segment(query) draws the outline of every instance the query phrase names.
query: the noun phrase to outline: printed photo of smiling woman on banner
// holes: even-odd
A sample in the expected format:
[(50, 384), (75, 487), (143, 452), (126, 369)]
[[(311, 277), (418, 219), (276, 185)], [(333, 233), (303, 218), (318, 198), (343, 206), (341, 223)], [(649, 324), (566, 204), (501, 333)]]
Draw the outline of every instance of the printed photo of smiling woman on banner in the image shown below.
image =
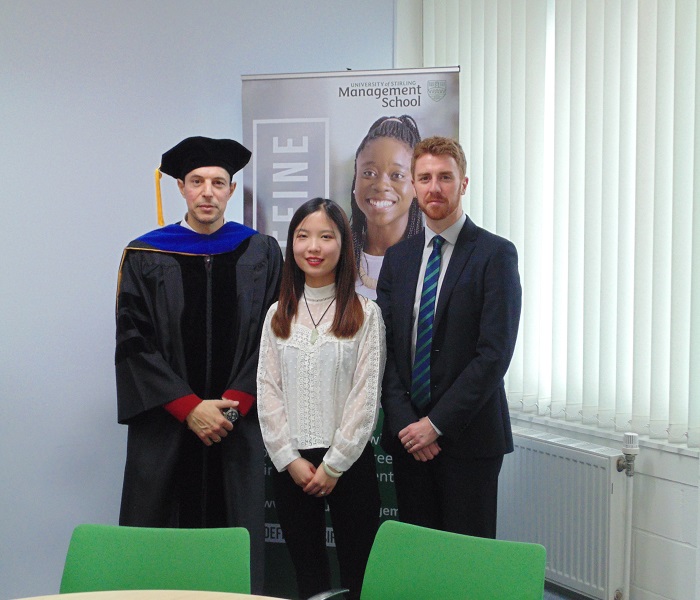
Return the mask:
[[(401, 240), (419, 232), (423, 225), (421, 212), (418, 208), (410, 173), (412, 149), (421, 138), (438, 135), (457, 138), (459, 129), (459, 67), (445, 68), (242, 76), (243, 144), (252, 151), (252, 158), (244, 172), (244, 224), (277, 238), (284, 253), (289, 222), (296, 209), (312, 197), (329, 198), (340, 204), (350, 219), (357, 270), (356, 292), (371, 299), (376, 299), (376, 282), (386, 249)], [(267, 459), (266, 522), (267, 560), (266, 593), (276, 595), (294, 594), (294, 589), (287, 589), (293, 577), (274, 503), (270, 476), (273, 465)], [(391, 459), (379, 446), (382, 414), (372, 439), (382, 502), (379, 519), (397, 518)], [(326, 543), (331, 549), (335, 545), (330, 520)]]

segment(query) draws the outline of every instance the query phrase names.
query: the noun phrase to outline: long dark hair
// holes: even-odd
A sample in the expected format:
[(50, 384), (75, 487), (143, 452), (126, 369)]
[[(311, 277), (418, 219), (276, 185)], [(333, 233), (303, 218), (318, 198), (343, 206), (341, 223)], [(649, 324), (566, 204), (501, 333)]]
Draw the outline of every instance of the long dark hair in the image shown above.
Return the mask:
[(271, 321), (272, 330), (278, 338), (287, 339), (291, 333), (291, 323), (297, 313), (299, 302), (304, 290), (305, 274), (297, 264), (294, 258), (293, 244), (295, 232), (306, 217), (318, 211), (323, 211), (335, 225), (340, 233), (340, 256), (335, 271), (335, 282), (336, 286), (335, 297), (336, 306), (334, 319), (330, 330), (336, 337), (347, 338), (355, 335), (363, 323), (364, 317), (362, 305), (355, 291), (355, 282), (357, 274), (353, 255), (352, 236), (349, 222), (343, 209), (331, 199), (315, 198), (301, 205), (294, 214), (289, 225), (278, 307)]
[[(384, 137), (392, 138), (404, 143), (412, 150), (421, 139), (419, 131), (414, 119), (408, 115), (403, 115), (399, 117), (389, 116), (381, 117), (374, 122), (360, 144), (355, 155), (355, 164), (351, 192), (351, 225), (354, 249), (355, 265), (359, 269), (362, 252), (366, 241), (367, 229), (367, 222), (366, 217), (357, 204), (355, 196), (357, 161), (358, 156), (370, 141)], [(423, 226), (421, 213), (416, 198), (414, 198), (409, 209), (407, 226), (404, 232), (402, 239), (412, 236), (420, 232)]]

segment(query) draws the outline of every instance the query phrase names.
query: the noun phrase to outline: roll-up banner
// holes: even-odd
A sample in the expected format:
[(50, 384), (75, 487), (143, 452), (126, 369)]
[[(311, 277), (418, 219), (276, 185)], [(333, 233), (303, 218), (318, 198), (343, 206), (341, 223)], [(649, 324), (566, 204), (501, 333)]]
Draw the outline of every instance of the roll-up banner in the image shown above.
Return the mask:
[[(277, 238), (284, 253), (287, 242), (287, 230), (294, 211), (307, 200), (319, 196), (332, 199), (341, 205), (351, 220), (361, 278), (358, 282), (357, 291), (374, 299), (376, 282), (386, 240), (371, 239), (367, 222), (397, 219), (407, 223), (404, 236), (420, 230), (420, 212), (408, 208), (414, 203), (410, 174), (384, 173), (393, 183), (393, 192), (382, 198), (369, 198), (361, 182), (365, 161), (376, 161), (410, 167), (410, 149), (420, 139), (435, 135), (459, 137), (459, 67), (242, 76), (243, 144), (252, 150), (252, 158), (244, 172), (244, 224)], [(270, 476), (272, 465), (267, 461), (266, 535), (267, 557), (266, 593), (289, 597), (295, 594), (294, 576), (286, 572), (282, 533), (277, 520)], [(373, 438), (382, 500), (381, 519), (397, 518), (391, 458), (379, 448), (382, 416)], [(381, 148), (376, 144), (373, 157), (366, 156), (368, 133), (372, 139), (389, 139)], [(333, 530), (328, 526), (327, 545), (334, 547)]]

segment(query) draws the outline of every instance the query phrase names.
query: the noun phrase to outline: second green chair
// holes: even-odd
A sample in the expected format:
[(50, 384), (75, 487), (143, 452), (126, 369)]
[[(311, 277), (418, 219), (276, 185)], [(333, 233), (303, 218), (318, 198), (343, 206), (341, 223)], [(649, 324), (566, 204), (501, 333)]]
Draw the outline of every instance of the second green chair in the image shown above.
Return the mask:
[[(361, 600), (543, 600), (546, 559), (546, 549), (539, 544), (487, 539), (440, 531), (394, 521), (386, 521), (380, 527), (371, 550), (361, 592)], [(344, 590), (333, 590), (316, 596), (311, 600), (323, 600), (337, 596)]]

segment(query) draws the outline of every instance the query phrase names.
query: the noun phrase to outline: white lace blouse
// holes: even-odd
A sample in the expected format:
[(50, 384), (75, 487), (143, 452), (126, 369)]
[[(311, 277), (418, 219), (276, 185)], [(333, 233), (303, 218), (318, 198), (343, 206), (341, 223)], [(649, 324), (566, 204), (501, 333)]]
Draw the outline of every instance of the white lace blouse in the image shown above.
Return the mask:
[(377, 423), (381, 385), (386, 357), (385, 331), (380, 311), (376, 303), (359, 296), (364, 308), (364, 323), (353, 338), (338, 338), (328, 332), (335, 312), (334, 302), (319, 324), (319, 319), (334, 297), (335, 283), (321, 288), (305, 288), (306, 301), (317, 325), (318, 336), (312, 344), (314, 326), (302, 297), (288, 339), (276, 338), (269, 324), (278, 304), (273, 304), (267, 314), (262, 335), (257, 376), (257, 401), (263, 439), (273, 464), (281, 472), (300, 455), (299, 450), (328, 447), (324, 460), (333, 469), (344, 472), (359, 458)]

